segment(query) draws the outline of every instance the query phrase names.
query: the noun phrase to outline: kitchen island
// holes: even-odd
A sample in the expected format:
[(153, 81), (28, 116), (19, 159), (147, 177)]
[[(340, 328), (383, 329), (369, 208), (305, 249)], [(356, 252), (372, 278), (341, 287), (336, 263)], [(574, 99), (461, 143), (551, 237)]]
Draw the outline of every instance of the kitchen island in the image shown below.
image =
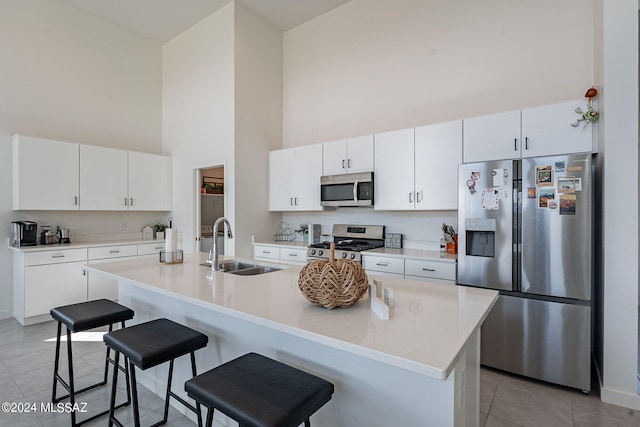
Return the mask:
[[(395, 305), (388, 320), (381, 320), (370, 309), (368, 295), (349, 308), (330, 310), (310, 304), (300, 292), (297, 285), (299, 267), (281, 265), (282, 270), (254, 276), (243, 276), (213, 271), (199, 264), (206, 258), (206, 254), (187, 254), (183, 264), (164, 265), (152, 258), (84, 266), (86, 270), (117, 279), (119, 284), (119, 302), (135, 310), (134, 324), (164, 316), (207, 334), (211, 338), (208, 347), (195, 353), (200, 373), (252, 350), (332, 381), (335, 386), (334, 398), (311, 418), (314, 426), (448, 426), (473, 426), (479, 424), (479, 371), (480, 327), (499, 295), (494, 291), (382, 277), (383, 286), (394, 289)], [(139, 381), (161, 396), (166, 383), (166, 369), (161, 366), (140, 373)], [(190, 368), (186, 358), (175, 362), (174, 390), (183, 391), (182, 383), (189, 378)], [(226, 419), (218, 411), (216, 419), (224, 425)]]

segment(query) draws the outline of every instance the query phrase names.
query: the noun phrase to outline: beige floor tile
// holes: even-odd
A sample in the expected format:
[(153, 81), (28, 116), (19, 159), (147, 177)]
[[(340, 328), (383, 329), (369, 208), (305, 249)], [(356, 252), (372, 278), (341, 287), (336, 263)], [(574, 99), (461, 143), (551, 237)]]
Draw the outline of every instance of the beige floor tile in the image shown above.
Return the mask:
[(481, 368), (480, 375), (480, 411), (482, 412), (489, 413), (490, 408), (499, 382), (500, 382), (500, 377), (495, 371), (485, 368)]
[(593, 395), (585, 396), (576, 396), (573, 401), (573, 416), (575, 426), (586, 427), (636, 427), (640, 426), (640, 411), (636, 411), (618, 406), (602, 402), (598, 396)]
[[(486, 427), (522, 427), (522, 424), (520, 424), (505, 420), (489, 415), (488, 416), (486, 422), (484, 425)], [(542, 427), (542, 425), (539, 426)]]

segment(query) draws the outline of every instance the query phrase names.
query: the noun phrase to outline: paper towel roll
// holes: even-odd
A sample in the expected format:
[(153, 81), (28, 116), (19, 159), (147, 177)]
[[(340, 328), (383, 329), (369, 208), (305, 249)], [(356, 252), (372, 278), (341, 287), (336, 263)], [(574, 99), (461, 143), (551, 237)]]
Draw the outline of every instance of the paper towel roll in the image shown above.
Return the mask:
[(177, 229), (176, 229), (169, 228), (165, 229), (165, 251), (168, 252), (176, 252), (177, 250), (177, 242), (178, 238), (177, 233)]

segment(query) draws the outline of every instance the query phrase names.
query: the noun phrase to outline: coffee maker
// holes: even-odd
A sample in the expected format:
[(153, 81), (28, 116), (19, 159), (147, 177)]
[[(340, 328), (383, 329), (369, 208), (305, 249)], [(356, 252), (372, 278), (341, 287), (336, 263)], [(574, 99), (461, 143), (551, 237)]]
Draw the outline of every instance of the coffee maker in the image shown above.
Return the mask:
[(71, 243), (70, 240), (70, 230), (68, 229), (64, 229), (57, 227), (56, 226), (57, 236), (58, 234), (59, 243), (63, 244), (67, 244)]
[(37, 245), (37, 223), (32, 221), (15, 221), (11, 223), (11, 246), (18, 247), (29, 246), (33, 246)]

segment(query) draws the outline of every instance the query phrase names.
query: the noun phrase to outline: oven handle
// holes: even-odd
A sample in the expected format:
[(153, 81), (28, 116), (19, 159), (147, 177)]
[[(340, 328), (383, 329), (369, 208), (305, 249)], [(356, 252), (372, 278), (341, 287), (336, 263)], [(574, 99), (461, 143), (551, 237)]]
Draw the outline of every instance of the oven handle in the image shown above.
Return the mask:
[(353, 195), (354, 201), (356, 204), (358, 203), (357, 190), (359, 183), (359, 182), (357, 179), (354, 183), (353, 190)]

